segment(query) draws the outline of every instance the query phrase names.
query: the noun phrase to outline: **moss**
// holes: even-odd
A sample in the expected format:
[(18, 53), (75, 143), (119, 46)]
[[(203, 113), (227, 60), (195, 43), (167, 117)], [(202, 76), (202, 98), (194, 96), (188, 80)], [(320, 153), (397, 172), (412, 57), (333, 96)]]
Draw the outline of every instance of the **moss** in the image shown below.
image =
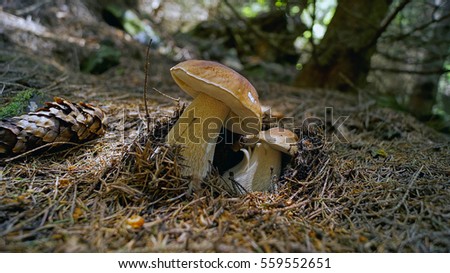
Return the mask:
[(27, 111), (27, 109), (30, 99), (37, 95), (40, 95), (40, 91), (31, 88), (22, 91), (15, 95), (11, 100), (6, 106), (0, 108), (0, 119), (16, 116), (20, 115)]

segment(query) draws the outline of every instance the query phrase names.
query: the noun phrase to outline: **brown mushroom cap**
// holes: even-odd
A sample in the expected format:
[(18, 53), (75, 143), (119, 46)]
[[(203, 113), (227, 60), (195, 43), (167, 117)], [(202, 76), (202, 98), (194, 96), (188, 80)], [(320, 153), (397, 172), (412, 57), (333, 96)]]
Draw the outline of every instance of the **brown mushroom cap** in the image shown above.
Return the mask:
[(245, 78), (235, 71), (219, 63), (210, 61), (200, 60), (189, 60), (178, 64), (170, 69), (172, 77), (175, 81), (186, 93), (195, 98), (199, 93), (204, 93), (216, 99), (221, 101), (229, 107), (231, 111), (225, 122), (224, 126), (234, 132), (241, 134), (257, 134), (261, 129), (261, 119), (262, 113), (257, 92), (250, 82)]
[(252, 144), (258, 142), (258, 141), (266, 143), (272, 148), (279, 151), (287, 154), (294, 155), (298, 150), (297, 146), (298, 136), (290, 130), (277, 127), (275, 127), (265, 131), (261, 131), (258, 135), (248, 136), (245, 137), (244, 140), (247, 144)]

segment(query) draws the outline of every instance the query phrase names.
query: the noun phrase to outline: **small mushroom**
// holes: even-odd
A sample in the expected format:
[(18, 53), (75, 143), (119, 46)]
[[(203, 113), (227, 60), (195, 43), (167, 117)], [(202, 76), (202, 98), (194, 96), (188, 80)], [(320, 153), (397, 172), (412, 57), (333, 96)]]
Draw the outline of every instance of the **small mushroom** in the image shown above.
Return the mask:
[(182, 90), (194, 98), (193, 102), (187, 107), (167, 136), (167, 143), (172, 144), (180, 144), (185, 146), (181, 153), (185, 160), (185, 167), (182, 171), (182, 175), (192, 175), (193, 180), (199, 180), (206, 176), (213, 159), (216, 142), (222, 126), (236, 133), (243, 134), (257, 134), (261, 129), (261, 108), (256, 90), (248, 80), (233, 70), (219, 63), (201, 60), (191, 60), (180, 63), (170, 69), (171, 75)]
[(227, 171), (222, 177), (227, 181), (235, 180), (241, 187), (247, 191), (266, 191), (272, 189), (273, 176), (279, 177), (281, 172), (282, 153), (293, 156), (298, 152), (297, 145), (298, 138), (296, 134), (289, 130), (276, 127), (266, 131), (262, 131), (257, 135), (252, 135), (244, 137), (244, 146), (248, 147), (240, 149), (244, 154), (244, 159), (235, 166)]

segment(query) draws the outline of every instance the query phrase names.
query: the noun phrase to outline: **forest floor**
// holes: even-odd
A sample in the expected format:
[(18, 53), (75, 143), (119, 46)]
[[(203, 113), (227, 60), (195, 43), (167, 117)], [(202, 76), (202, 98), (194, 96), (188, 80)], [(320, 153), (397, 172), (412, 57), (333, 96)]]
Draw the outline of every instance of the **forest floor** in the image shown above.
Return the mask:
[[(145, 127), (143, 94), (145, 46), (128, 39), (119, 31), (103, 23), (91, 23), (71, 17), (61, 22), (46, 21), (46, 30), (19, 29), (15, 26), (6, 26), (0, 40), (0, 103), (4, 104), (17, 92), (31, 88), (41, 90), (49, 97), (58, 96), (74, 102), (85, 101), (101, 107), (108, 115), (108, 129), (106, 135), (95, 141), (55, 153), (45, 153), (0, 163), (0, 252), (306, 252), (450, 252), (450, 138), (427, 127), (406, 114), (375, 106), (375, 101), (368, 96), (344, 94), (331, 90), (307, 90), (259, 80), (253, 81), (263, 104), (294, 119), (285, 125), (299, 132), (299, 154), (284, 170), (275, 192), (255, 192), (237, 196), (221, 190), (219, 176), (213, 173), (205, 180), (203, 189), (186, 194), (189, 181), (179, 175), (177, 149), (166, 145), (150, 135), (175, 120), (179, 103), (163, 94), (189, 102), (170, 77), (169, 68), (177, 62), (154, 52), (150, 53), (149, 86), (157, 88), (163, 95), (149, 88), (149, 113), (154, 118), (149, 132)], [(94, 75), (78, 72), (80, 60), (94, 50), (107, 37), (121, 53), (118, 65), (102, 74)], [(128, 220), (136, 215), (141, 216), (145, 222), (143, 226), (132, 228)]]

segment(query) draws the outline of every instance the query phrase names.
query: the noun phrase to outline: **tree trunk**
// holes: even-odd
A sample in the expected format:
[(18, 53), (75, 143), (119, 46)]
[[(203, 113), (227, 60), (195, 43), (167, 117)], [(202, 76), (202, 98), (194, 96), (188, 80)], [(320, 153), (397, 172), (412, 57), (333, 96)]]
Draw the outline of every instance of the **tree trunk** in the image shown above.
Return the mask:
[(370, 68), (370, 59), (375, 50), (376, 42), (381, 33), (379, 33), (381, 22), (385, 17), (392, 0), (355, 1), (353, 0), (339, 0), (334, 17), (332, 19), (325, 35), (321, 42), (314, 51), (311, 58), (306, 64), (295, 80), (294, 85), (301, 87), (321, 87), (341, 90), (342, 91), (351, 91), (353, 84), (359, 86), (364, 84)]
[[(414, 78), (415, 83), (414, 84), (409, 97), (407, 108), (412, 114), (420, 120), (425, 121), (429, 120), (432, 116), (433, 107), (436, 103), (437, 94), (439, 86), (440, 74), (430, 74), (428, 75), (419, 75)], [(448, 55), (449, 45), (445, 42), (450, 36), (450, 18), (448, 18), (431, 25), (431, 29), (432, 29), (430, 42), (425, 49), (422, 57), (423, 61), (430, 59), (435, 59), (436, 61), (429, 63), (424, 63), (415, 70), (432, 71), (438, 71), (444, 67)], [(437, 6), (441, 5), (439, 10), (435, 11), (430, 11), (430, 18), (439, 18), (444, 16), (450, 14), (450, 1), (430, 0), (427, 2), (432, 6)]]

